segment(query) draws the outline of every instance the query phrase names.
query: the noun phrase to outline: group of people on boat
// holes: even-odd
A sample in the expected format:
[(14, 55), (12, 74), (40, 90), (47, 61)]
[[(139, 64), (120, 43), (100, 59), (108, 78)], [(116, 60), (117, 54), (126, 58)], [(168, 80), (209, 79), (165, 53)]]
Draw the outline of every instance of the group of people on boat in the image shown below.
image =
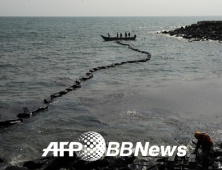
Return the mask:
[[(117, 31), (117, 36), (115, 37), (119, 38), (123, 38), (123, 36), (121, 32), (120, 35)], [(130, 37), (130, 33), (129, 31), (127, 35), (127, 32), (125, 32), (125, 38)], [(110, 37), (110, 34), (108, 32), (108, 37)], [(136, 37), (136, 35), (133, 36)]]
[[(130, 32), (127, 34), (125, 31), (125, 38), (127, 38), (127, 36), (130, 37)], [(117, 31), (117, 37), (121, 36), (119, 37), (122, 38), (123, 37), (121, 32), (119, 35)]]

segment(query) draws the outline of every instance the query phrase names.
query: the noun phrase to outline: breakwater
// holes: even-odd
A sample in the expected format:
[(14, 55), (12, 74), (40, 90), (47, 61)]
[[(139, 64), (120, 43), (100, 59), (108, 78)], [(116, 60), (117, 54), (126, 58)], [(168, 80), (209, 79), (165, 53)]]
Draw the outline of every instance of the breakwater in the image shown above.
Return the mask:
[(222, 41), (222, 21), (200, 21), (195, 24), (175, 29), (176, 30), (164, 31), (160, 32), (163, 34), (168, 34), (172, 36), (182, 37), (191, 41), (198, 41), (215, 40)]

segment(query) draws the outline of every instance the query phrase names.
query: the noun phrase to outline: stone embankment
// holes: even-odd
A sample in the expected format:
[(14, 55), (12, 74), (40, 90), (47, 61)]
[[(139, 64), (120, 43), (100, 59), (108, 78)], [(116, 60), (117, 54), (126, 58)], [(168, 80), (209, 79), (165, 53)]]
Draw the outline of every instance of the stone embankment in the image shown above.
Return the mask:
[(200, 21), (195, 24), (192, 24), (192, 25), (179, 28), (169, 31), (163, 31), (160, 33), (167, 34), (168, 34), (172, 36), (182, 37), (190, 40), (191, 41), (200, 41), (213, 40), (222, 41), (222, 21)]

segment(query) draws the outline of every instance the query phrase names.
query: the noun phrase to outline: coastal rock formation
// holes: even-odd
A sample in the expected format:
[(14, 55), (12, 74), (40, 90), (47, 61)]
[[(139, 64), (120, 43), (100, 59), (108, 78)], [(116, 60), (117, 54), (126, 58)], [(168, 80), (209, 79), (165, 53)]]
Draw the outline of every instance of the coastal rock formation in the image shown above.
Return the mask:
[(195, 24), (192, 24), (192, 25), (179, 28), (169, 31), (163, 31), (160, 33), (167, 34), (168, 34), (172, 36), (176, 36), (185, 38), (190, 40), (191, 41), (198, 41), (215, 40), (222, 41), (222, 21), (200, 21)]
[(10, 165), (6, 166), (5, 170), (33, 170), (60, 170), (61, 168), (65, 169), (76, 170), (92, 170), (90, 169), (99, 170), (121, 169), (123, 170), (132, 170), (135, 168), (131, 167), (135, 158), (134, 156), (124, 157), (105, 157), (102, 159), (96, 161), (90, 162), (84, 161), (77, 158), (75, 153), (74, 157), (69, 157), (67, 152), (66, 151), (64, 157), (55, 157), (51, 156), (51, 157), (42, 158), (35, 160), (28, 161), (23, 163), (23, 167), (12, 166)]

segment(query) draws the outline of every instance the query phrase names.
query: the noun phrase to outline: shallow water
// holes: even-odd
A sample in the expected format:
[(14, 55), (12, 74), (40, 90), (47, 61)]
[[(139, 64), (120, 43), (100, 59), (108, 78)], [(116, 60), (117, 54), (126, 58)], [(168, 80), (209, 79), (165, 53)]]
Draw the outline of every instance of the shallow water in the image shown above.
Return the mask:
[(221, 43), (212, 41), (190, 43), (186, 40), (176, 37), (172, 37), (155, 33), (161, 30), (168, 30), (194, 23), (201, 20), (222, 19), (221, 17), (108, 17), (97, 17), (93, 18), (81, 17), (74, 18), (0, 18), (0, 86), (1, 90), (0, 111), (0, 120), (15, 118), (18, 113), (22, 111), (22, 107), (27, 107), (31, 110), (43, 105), (43, 99), (72, 85), (76, 79), (82, 77), (90, 68), (128, 60), (146, 58), (146, 55), (131, 50), (114, 42), (104, 42), (99, 34), (107, 35), (108, 31), (112, 37), (118, 32), (130, 31), (131, 35), (137, 34), (137, 40), (127, 42), (132, 46), (142, 51), (151, 52), (151, 60), (147, 62), (127, 64), (95, 72), (93, 78), (83, 83), (81, 88), (73, 91), (57, 99), (49, 106), (49, 110), (29, 119), (24, 120), (24, 123), (1, 131), (0, 146), (0, 155), (13, 164), (40, 157), (43, 149), (52, 141), (76, 141), (80, 134), (87, 131), (96, 131), (102, 134), (106, 141), (148, 141), (152, 144), (182, 144), (187, 145), (192, 138), (194, 130), (207, 131), (214, 141), (218, 141), (222, 132), (222, 127), (220, 123), (222, 88), (221, 70), (222, 54)]

